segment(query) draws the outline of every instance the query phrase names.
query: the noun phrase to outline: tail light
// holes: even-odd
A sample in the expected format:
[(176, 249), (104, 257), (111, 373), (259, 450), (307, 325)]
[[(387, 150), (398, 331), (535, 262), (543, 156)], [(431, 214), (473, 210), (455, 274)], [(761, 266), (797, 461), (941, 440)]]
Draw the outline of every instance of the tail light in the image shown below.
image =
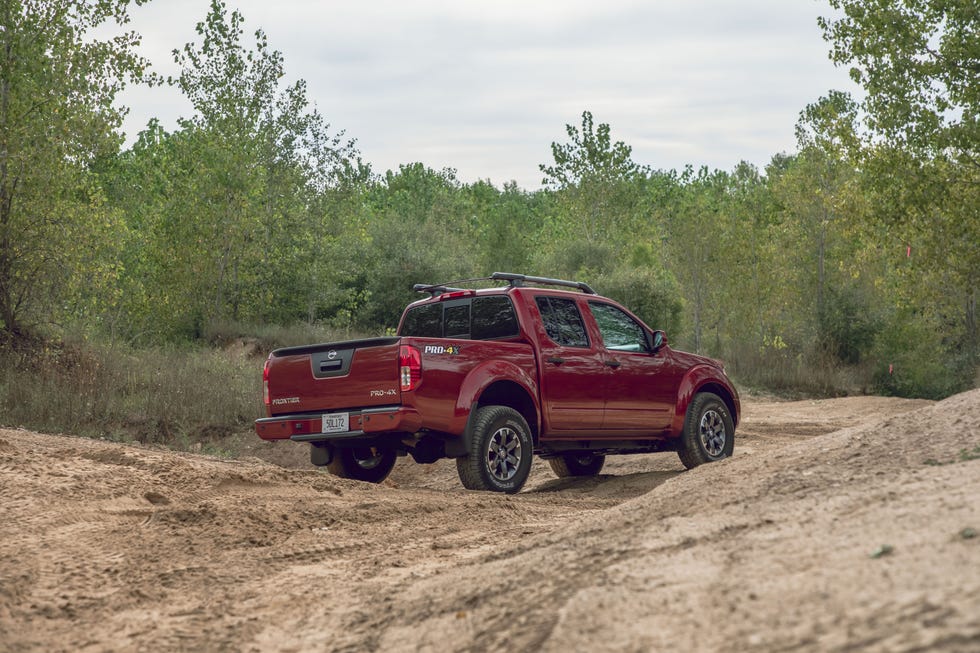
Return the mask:
[(421, 379), (422, 368), (421, 365), (421, 356), (419, 350), (414, 347), (407, 345), (401, 345), (399, 351), (400, 387), (402, 391), (410, 391), (415, 389), (418, 385)]
[(263, 374), (263, 399), (266, 406), (270, 406), (269, 378), (269, 370), (271, 358), (266, 360), (264, 367)]

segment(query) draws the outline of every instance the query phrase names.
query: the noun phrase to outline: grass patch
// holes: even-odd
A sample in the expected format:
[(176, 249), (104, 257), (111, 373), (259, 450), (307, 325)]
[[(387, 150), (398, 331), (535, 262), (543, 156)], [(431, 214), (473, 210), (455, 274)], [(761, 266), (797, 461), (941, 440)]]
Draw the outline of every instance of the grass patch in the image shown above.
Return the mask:
[(873, 380), (869, 366), (864, 364), (845, 365), (829, 357), (815, 354), (792, 354), (787, 350), (763, 349), (744, 347), (732, 352), (725, 358), (727, 371), (736, 379), (739, 386), (753, 390), (770, 392), (783, 397), (795, 399), (807, 397), (833, 397), (869, 394)]
[(980, 459), (980, 446), (976, 446), (971, 450), (964, 449), (960, 451), (959, 456), (959, 460), (962, 462), (973, 460)]
[(925, 460), (923, 464), (930, 466), (940, 466), (952, 464), (960, 462), (965, 462), (980, 459), (980, 444), (971, 450), (969, 449), (961, 449), (955, 460), (942, 461), (932, 458)]
[(319, 324), (298, 323), (290, 325), (253, 325), (230, 321), (216, 321), (208, 324), (204, 329), (203, 340), (212, 346), (223, 349), (234, 348), (242, 348), (251, 353), (265, 355), (277, 348), (355, 339), (361, 336), (348, 330), (335, 328)]
[(227, 351), (213, 348), (169, 346), (135, 350), (126, 346), (46, 342), (24, 349), (0, 350), (0, 365), (5, 370), (0, 383), (0, 424), (47, 432), (63, 432), (107, 439), (161, 444), (180, 449), (199, 449), (198, 443), (215, 443), (230, 434), (251, 429), (253, 420), (263, 415), (261, 383), (262, 358), (239, 350)]

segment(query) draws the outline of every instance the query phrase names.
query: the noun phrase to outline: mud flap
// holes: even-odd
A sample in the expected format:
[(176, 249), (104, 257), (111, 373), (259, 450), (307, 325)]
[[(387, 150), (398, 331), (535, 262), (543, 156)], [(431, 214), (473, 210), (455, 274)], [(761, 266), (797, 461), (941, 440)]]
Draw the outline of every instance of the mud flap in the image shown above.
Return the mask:
[(334, 447), (329, 444), (316, 442), (318, 443), (311, 443), (310, 456), (311, 463), (315, 466), (325, 466), (332, 462), (334, 453)]
[(446, 440), (445, 445), (445, 453), (448, 458), (459, 458), (468, 455), (470, 445), (472, 438), (471, 434), (472, 430), (472, 423), (478, 407), (478, 403), (474, 402), (471, 406), (464, 431), (459, 437)]
[(433, 436), (426, 436), (419, 440), (411, 450), (410, 448), (410, 453), (416, 463), (423, 464), (430, 464), (445, 457), (445, 441)]

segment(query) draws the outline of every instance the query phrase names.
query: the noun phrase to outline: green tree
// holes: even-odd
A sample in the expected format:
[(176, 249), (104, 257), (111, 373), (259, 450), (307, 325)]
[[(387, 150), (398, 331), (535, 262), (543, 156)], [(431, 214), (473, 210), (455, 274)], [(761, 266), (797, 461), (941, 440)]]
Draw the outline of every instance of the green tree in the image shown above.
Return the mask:
[(856, 132), (857, 106), (846, 93), (832, 92), (804, 109), (795, 128), (800, 151), (790, 172), (783, 177), (787, 200), (797, 222), (810, 243), (806, 248), (815, 258), (816, 275), (815, 283), (806, 285), (815, 288), (815, 308), (817, 323), (821, 325), (830, 318), (827, 305), (828, 283), (827, 259), (831, 241), (843, 228), (842, 222), (847, 222), (843, 205), (846, 185), (853, 182), (855, 176), (850, 161), (857, 143)]
[(779, 294), (785, 285), (772, 271), (779, 251), (778, 238), (780, 225), (768, 179), (753, 165), (741, 161), (729, 177), (729, 195), (732, 213), (731, 232), (726, 236), (728, 266), (735, 273), (719, 279), (726, 286), (723, 295), (725, 307), (723, 315), (724, 332), (731, 341), (731, 350), (717, 353), (731, 356), (730, 352), (757, 349), (773, 339), (772, 329), (777, 326), (780, 305)]
[(95, 254), (115, 238), (118, 222), (104, 203), (104, 196), (90, 167), (101, 159), (115, 154), (121, 142), (117, 132), (124, 112), (112, 103), (126, 82), (148, 79), (145, 61), (134, 53), (140, 39), (132, 31), (104, 40), (90, 38), (93, 30), (111, 21), (123, 26), (128, 20), (129, 0), (104, 0), (96, 3), (67, 0), (30, 1), (2, 0), (0, 4), (0, 327), (7, 338), (21, 336), (34, 324), (61, 319), (72, 290), (106, 284), (117, 271), (112, 262)]
[(522, 272), (530, 268), (542, 222), (543, 193), (529, 193), (519, 188), (515, 182), (507, 182), (500, 192), (488, 182), (480, 181), (467, 188), (474, 215), (478, 216), (477, 237), (480, 265), (480, 274), (488, 274), (493, 271), (505, 271)]
[(679, 187), (666, 218), (666, 246), (670, 268), (679, 283), (686, 305), (686, 321), (690, 329), (690, 347), (700, 353), (706, 349), (705, 331), (718, 329), (721, 308), (715, 297), (720, 297), (723, 273), (727, 275), (725, 261), (727, 251), (726, 234), (730, 233), (732, 215), (728, 201), (727, 190), (729, 181), (727, 173), (702, 167), (696, 172), (689, 167), (678, 178)]
[(395, 326), (406, 304), (418, 298), (412, 290), (413, 284), (444, 282), (454, 279), (478, 276), (475, 266), (479, 259), (476, 234), (479, 218), (474, 212), (465, 187), (457, 180), (453, 169), (437, 171), (418, 163), (400, 165), (398, 171), (389, 171), (367, 192), (364, 222), (365, 238), (359, 240), (360, 247), (350, 255), (355, 269), (346, 282), (350, 294), (362, 300), (354, 319), (361, 327), (375, 329)]
[(595, 242), (635, 223), (641, 196), (637, 182), (645, 171), (632, 160), (632, 148), (622, 141), (612, 142), (610, 125), (602, 123), (595, 127), (592, 112), (583, 111), (581, 128), (566, 124), (566, 132), (571, 142), (551, 144), (554, 165), (541, 164), (539, 168), (545, 176), (542, 182), (548, 189), (556, 192), (559, 207), (572, 222), (576, 230), (575, 238)]
[(865, 191), (873, 207), (868, 216), (875, 225), (916, 252), (911, 263), (919, 270), (919, 280), (937, 280), (932, 296), (955, 297), (960, 307), (958, 325), (944, 336), (970, 361), (959, 375), (965, 385), (980, 357), (976, 310), (980, 271), (980, 209), (976, 200), (980, 183), (980, 38), (980, 8), (973, 0), (883, 0), (871, 3), (855, 0), (829, 0), (832, 7), (843, 12), (839, 17), (820, 19), (825, 39), (832, 45), (831, 56), (836, 63), (850, 67), (850, 75), (867, 92), (862, 104), (868, 127), (860, 164)]
[(836, 64), (850, 66), (850, 77), (863, 87), (867, 94), (862, 106), (868, 114), (870, 128), (889, 142), (931, 156), (949, 152), (980, 167), (980, 38), (980, 8), (974, 0), (829, 0), (829, 4), (844, 15), (834, 18), (819, 18), (826, 40), (832, 44), (831, 57)]
[(152, 124), (126, 160), (134, 186), (154, 188), (156, 198), (145, 200), (131, 193), (127, 214), (138, 235), (132, 245), (142, 265), (129, 276), (141, 292), (131, 294), (145, 303), (136, 332), (152, 329), (161, 337), (198, 337), (209, 322), (227, 320), (290, 322), (317, 318), (324, 309), (322, 288), (332, 280), (333, 270), (323, 262), (335, 247), (343, 219), (326, 213), (346, 206), (334, 191), (362, 172), (353, 143), (332, 132), (324, 118), (309, 105), (303, 80), (282, 88), (285, 67), (281, 53), (270, 48), (266, 34), (256, 29), (252, 46), (245, 44), (244, 17), (237, 11), (229, 12), (222, 0), (213, 0), (207, 17), (196, 26), (200, 41), (173, 53), (182, 71), (173, 82), (191, 101), (196, 112), (169, 135)]

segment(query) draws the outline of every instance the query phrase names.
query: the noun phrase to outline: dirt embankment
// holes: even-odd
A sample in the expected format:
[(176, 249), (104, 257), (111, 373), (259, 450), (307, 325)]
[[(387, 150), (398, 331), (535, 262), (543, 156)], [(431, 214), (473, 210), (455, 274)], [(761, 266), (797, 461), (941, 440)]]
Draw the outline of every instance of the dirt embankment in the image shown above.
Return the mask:
[[(612, 458), (596, 479), (558, 480), (538, 461), (526, 490), (515, 497), (462, 491), (450, 460), (422, 467), (403, 460), (381, 487), (340, 480), (316, 470), (284, 468), (255, 458), (233, 461), (77, 438), (0, 429), (0, 650), (73, 651), (130, 650), (529, 650), (785, 650), (980, 651), (980, 389), (937, 403), (868, 397), (798, 402), (747, 400), (734, 458), (685, 472), (673, 454)], [(305, 448), (289, 443), (254, 448), (255, 455), (302, 465)]]

